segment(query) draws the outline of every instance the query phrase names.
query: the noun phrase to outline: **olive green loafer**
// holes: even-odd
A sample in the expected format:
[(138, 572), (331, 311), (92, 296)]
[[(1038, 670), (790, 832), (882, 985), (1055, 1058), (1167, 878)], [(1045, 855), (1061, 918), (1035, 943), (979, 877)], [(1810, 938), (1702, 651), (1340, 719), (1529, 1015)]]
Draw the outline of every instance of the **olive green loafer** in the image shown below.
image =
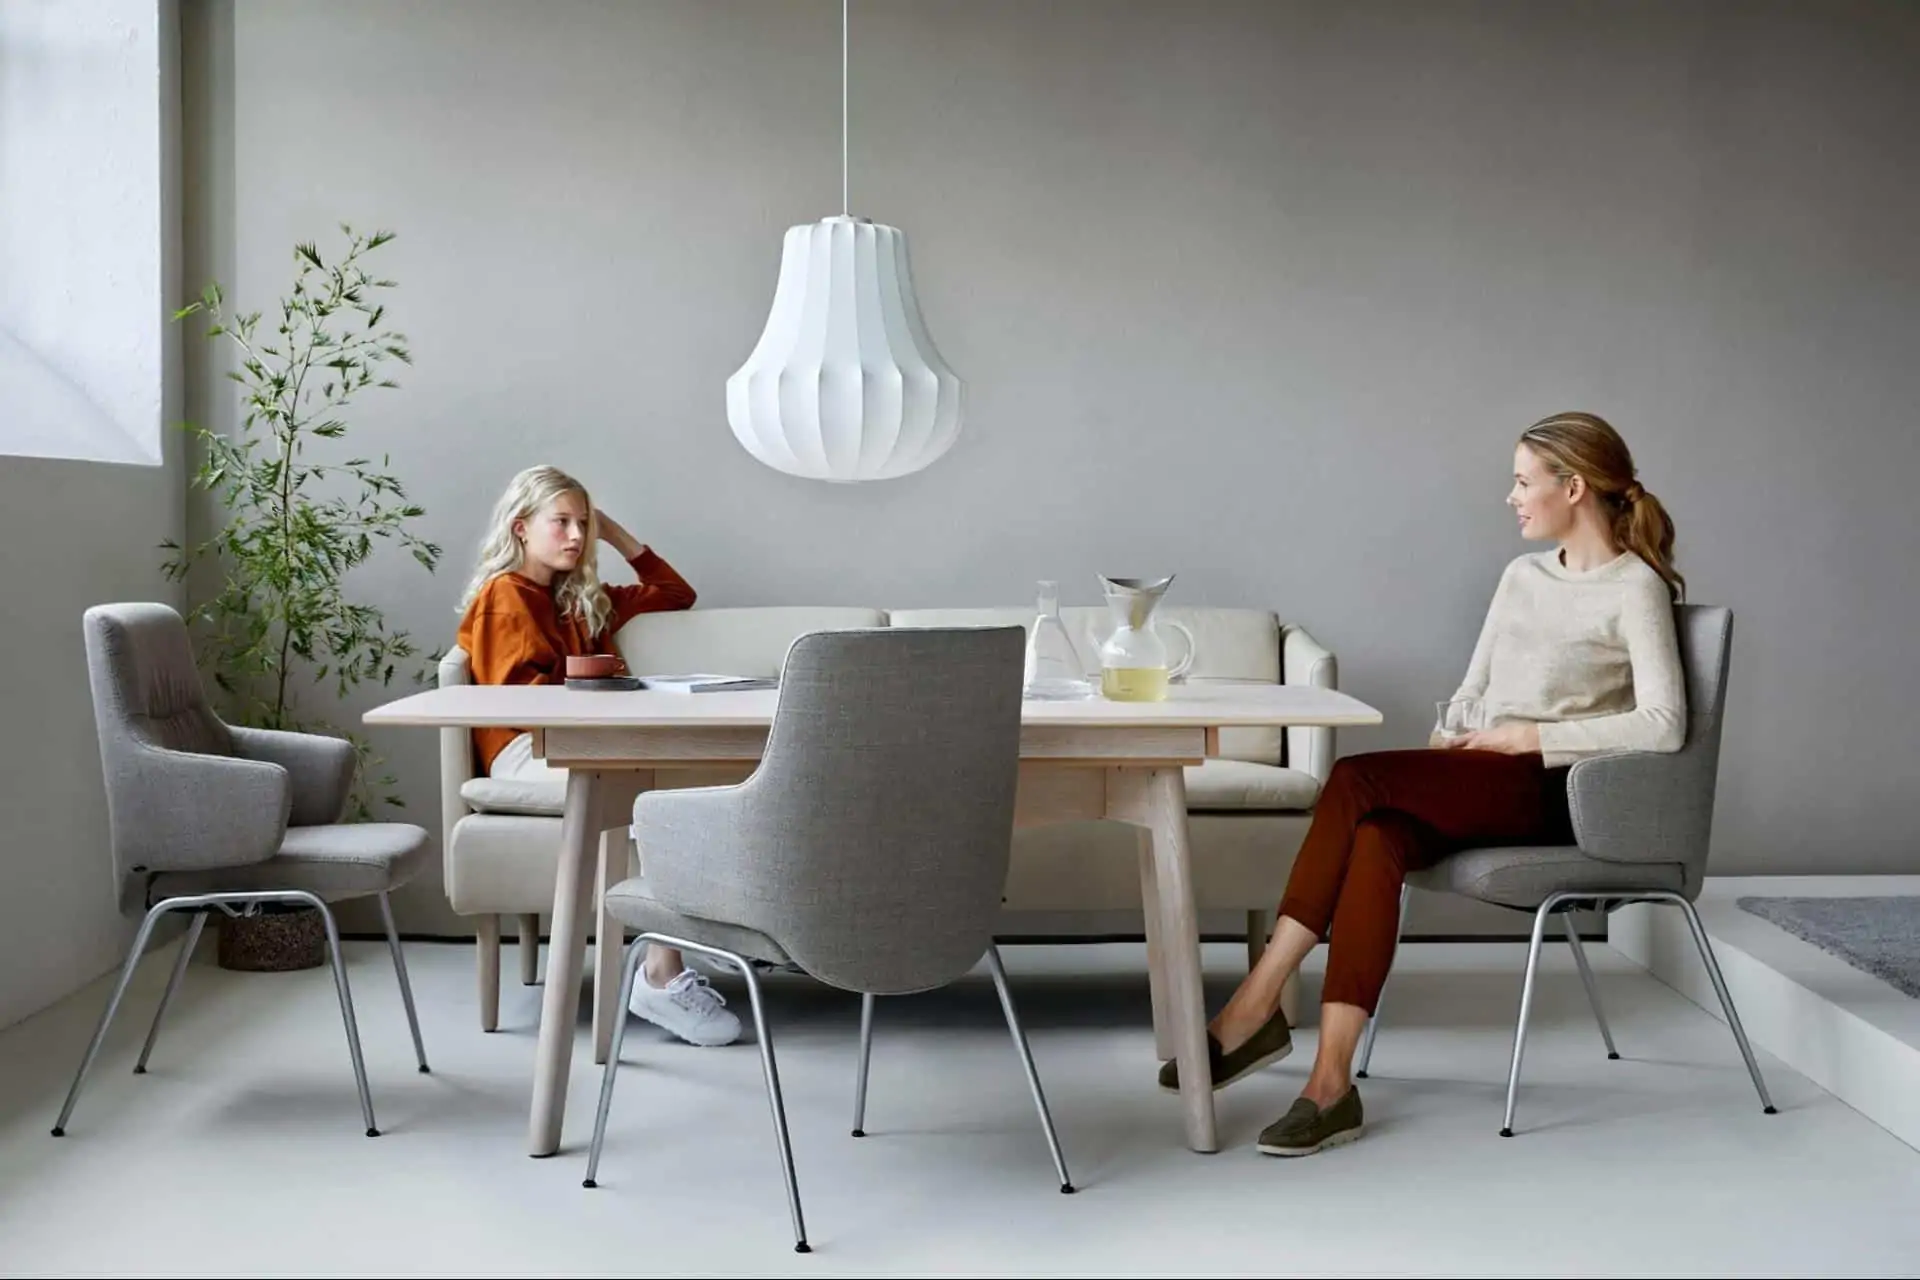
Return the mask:
[[(1231, 1052), (1223, 1052), (1219, 1043), (1210, 1032), (1207, 1036), (1208, 1063), (1213, 1090), (1218, 1090), (1247, 1074), (1287, 1056), (1292, 1050), (1290, 1030), (1283, 1013), (1277, 1012), (1244, 1043)], [(1169, 1092), (1179, 1092), (1177, 1061), (1162, 1063), (1158, 1079), (1161, 1088)]]
[(1263, 1154), (1284, 1157), (1303, 1156), (1355, 1141), (1364, 1131), (1364, 1112), (1357, 1088), (1350, 1088), (1345, 1096), (1324, 1110), (1305, 1097), (1296, 1099), (1289, 1111), (1260, 1134), (1256, 1149)]

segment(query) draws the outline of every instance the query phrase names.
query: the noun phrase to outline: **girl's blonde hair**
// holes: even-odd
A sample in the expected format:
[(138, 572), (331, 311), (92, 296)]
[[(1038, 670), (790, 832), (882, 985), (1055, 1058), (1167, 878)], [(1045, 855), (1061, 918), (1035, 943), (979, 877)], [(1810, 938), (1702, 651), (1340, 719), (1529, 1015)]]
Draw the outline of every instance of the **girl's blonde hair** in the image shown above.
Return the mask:
[(1675, 601), (1685, 598), (1685, 580), (1674, 565), (1675, 527), (1663, 504), (1638, 482), (1635, 463), (1625, 442), (1611, 425), (1594, 414), (1573, 412), (1553, 415), (1534, 424), (1519, 439), (1562, 480), (1576, 474), (1582, 477), (1610, 519), (1615, 542), (1640, 556), (1667, 584)]
[(554, 576), (554, 599), (560, 615), (579, 617), (591, 637), (598, 638), (612, 618), (613, 606), (605, 587), (598, 578), (595, 555), (598, 537), (597, 512), (583, 484), (553, 466), (539, 465), (530, 468), (515, 476), (497, 503), (479, 553), (478, 565), (457, 609), (463, 614), (483, 588), (500, 574), (521, 569), (525, 559), (524, 546), (513, 530), (516, 522), (531, 519), (563, 494), (577, 494), (588, 509), (587, 548), (574, 570)]

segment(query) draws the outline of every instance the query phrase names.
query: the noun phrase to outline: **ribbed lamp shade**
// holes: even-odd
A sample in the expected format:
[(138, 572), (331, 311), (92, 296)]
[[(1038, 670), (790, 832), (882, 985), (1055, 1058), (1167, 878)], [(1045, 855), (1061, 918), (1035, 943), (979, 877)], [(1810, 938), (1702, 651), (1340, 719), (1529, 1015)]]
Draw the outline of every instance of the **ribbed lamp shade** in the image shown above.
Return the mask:
[(899, 229), (860, 218), (839, 216), (791, 227), (785, 235), (780, 272), (765, 330), (744, 364), (727, 381), (727, 413), (733, 433), (750, 454), (770, 467), (801, 477), (840, 482), (888, 479), (919, 471), (946, 453), (960, 432), (963, 384), (939, 356), (923, 322), (913, 287), (905, 236)]

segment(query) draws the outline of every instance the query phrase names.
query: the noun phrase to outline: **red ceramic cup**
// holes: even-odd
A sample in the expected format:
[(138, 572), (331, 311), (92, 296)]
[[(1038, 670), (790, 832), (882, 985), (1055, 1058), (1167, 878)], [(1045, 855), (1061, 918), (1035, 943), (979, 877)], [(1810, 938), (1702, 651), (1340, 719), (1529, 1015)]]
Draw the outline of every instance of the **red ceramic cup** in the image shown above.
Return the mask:
[(565, 675), (571, 679), (600, 679), (618, 675), (622, 664), (619, 656), (610, 654), (571, 655), (566, 658)]

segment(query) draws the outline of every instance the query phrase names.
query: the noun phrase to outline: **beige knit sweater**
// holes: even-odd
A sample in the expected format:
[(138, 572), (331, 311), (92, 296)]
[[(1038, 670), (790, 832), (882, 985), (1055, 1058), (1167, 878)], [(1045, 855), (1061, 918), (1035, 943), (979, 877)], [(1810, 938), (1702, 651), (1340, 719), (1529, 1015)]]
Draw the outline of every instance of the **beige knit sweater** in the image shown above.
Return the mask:
[(1683, 746), (1686, 720), (1685, 690), (1669, 590), (1658, 574), (1632, 551), (1590, 571), (1574, 572), (1561, 565), (1558, 549), (1519, 557), (1507, 566), (1492, 600), (1464, 680), (1455, 696), (1481, 698), (1489, 724), (1505, 719), (1537, 722), (1545, 764), (1555, 768), (1598, 753), (1633, 750), (1672, 752)]

